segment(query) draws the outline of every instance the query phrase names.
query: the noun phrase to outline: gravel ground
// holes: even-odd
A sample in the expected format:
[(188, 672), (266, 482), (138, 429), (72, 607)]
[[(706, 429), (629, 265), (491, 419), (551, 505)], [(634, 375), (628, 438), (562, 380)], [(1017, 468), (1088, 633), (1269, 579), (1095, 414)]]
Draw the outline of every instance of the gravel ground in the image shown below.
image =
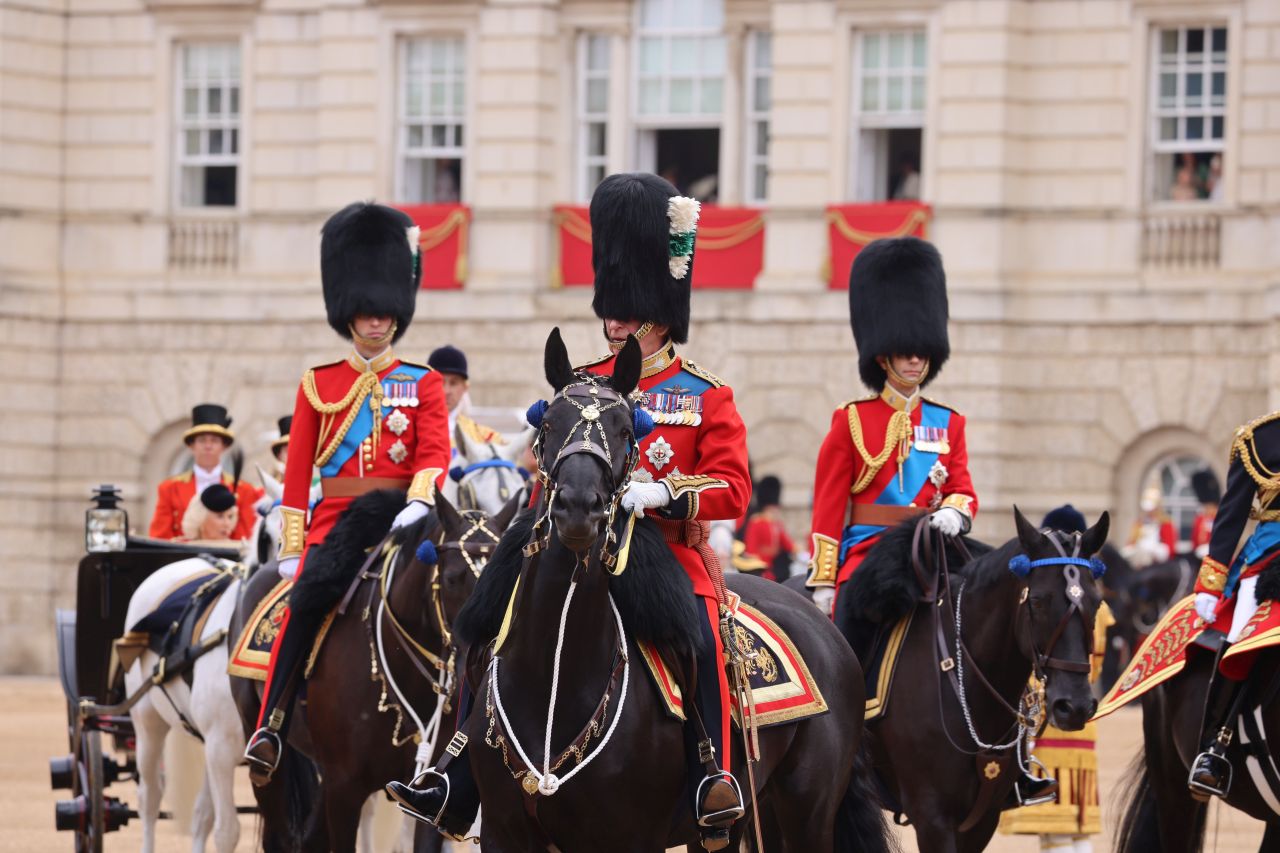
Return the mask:
[[(49, 790), (47, 759), (67, 750), (63, 702), (58, 684), (51, 678), (0, 678), (0, 803), (4, 803), (4, 831), (0, 833), (0, 853), (66, 853), (72, 849), (72, 837), (53, 830), (53, 804), (63, 793)], [(1109, 850), (1116, 817), (1113, 809), (1106, 808), (1116, 801), (1119, 779), (1140, 742), (1140, 717), (1135, 711), (1117, 713), (1102, 722), (1100, 734), (1100, 773), (1106, 835), (1094, 841), (1096, 851)], [(1231, 810), (1214, 808), (1208, 835), (1209, 849), (1237, 853), (1257, 849), (1262, 825)], [(139, 850), (141, 835), (137, 820), (108, 838), (107, 853)], [(996, 836), (988, 850), (1009, 853), (1031, 853), (1039, 848), (1035, 838)], [(162, 821), (157, 848), (162, 853), (190, 850), (190, 840), (180, 835), (172, 825)], [(253, 817), (244, 816), (240, 850), (253, 850)], [(244, 769), (238, 781), (238, 803), (252, 804), (252, 797)], [(123, 784), (114, 791), (136, 807), (136, 791)], [(902, 833), (905, 851), (915, 850), (908, 831)]]

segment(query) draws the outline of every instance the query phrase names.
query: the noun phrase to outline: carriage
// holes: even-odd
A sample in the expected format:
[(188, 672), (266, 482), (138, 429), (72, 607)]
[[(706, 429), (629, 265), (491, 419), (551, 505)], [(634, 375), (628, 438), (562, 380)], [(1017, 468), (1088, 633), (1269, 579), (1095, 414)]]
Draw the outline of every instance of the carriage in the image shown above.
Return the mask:
[(120, 506), (121, 494), (113, 485), (101, 485), (94, 491), (93, 505), (86, 513), (85, 543), (87, 553), (78, 566), (75, 609), (57, 609), (55, 616), (59, 676), (66, 700), (69, 753), (49, 760), (52, 789), (71, 791), (71, 798), (56, 803), (56, 829), (74, 833), (76, 851), (102, 851), (105, 835), (122, 827), (138, 813), (119, 797), (106, 792), (112, 785), (136, 780), (133, 727), (127, 712), (138, 696), (125, 696), (124, 675), (114, 651), (114, 641), (123, 635), (130, 596), (147, 577), (165, 565), (197, 555), (211, 560), (239, 561), (240, 553), (234, 549), (185, 544), (130, 535), (127, 512)]

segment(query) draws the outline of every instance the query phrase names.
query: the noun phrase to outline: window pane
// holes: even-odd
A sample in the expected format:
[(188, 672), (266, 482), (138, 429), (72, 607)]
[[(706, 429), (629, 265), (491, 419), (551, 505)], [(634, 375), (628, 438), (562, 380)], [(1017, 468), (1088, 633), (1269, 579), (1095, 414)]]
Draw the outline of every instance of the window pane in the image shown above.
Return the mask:
[(902, 33), (893, 33), (889, 35), (888, 60), (888, 66), (895, 69), (907, 66), (906, 57), (906, 36)]
[(753, 170), (753, 199), (764, 201), (767, 197), (767, 180), (768, 170), (766, 164), (757, 164)]
[(1177, 139), (1177, 120), (1174, 118), (1160, 118), (1160, 140), (1165, 141)]
[(204, 202), (204, 167), (183, 167), (181, 177), (181, 186), (180, 201), (183, 206), (189, 207), (202, 206)]
[(447, 42), (440, 40), (433, 39), (428, 41), (429, 67), (433, 73), (444, 73), (448, 68), (449, 59), (448, 54)]
[(703, 74), (718, 75), (723, 73), (725, 65), (725, 40), (720, 37), (713, 37), (702, 40), (701, 49), (701, 66)]
[(1222, 140), (1224, 137), (1224, 117), (1220, 116), (1216, 116), (1211, 119), (1211, 138), (1217, 140)]
[(463, 145), (464, 126), (460, 124), (454, 126), (454, 143), (457, 147), (461, 148)]
[(447, 146), (448, 132), (448, 126), (437, 124), (430, 126), (430, 138), (432, 147), (441, 148)]
[(639, 109), (642, 114), (655, 114), (661, 112), (661, 80), (641, 80), (639, 88)]
[(641, 27), (648, 29), (659, 29), (666, 21), (666, 0), (641, 0)]
[(639, 68), (641, 73), (650, 74), (656, 74), (663, 71), (663, 43), (661, 39), (649, 37), (640, 39), (640, 55)]
[(926, 65), (926, 47), (925, 34), (922, 32), (912, 34), (912, 64), (915, 69), (924, 69)]
[(452, 86), (451, 96), (452, 98), (449, 114), (455, 116), (463, 114), (465, 101), (464, 80), (460, 78), (455, 80)]
[(426, 50), (425, 43), (419, 40), (411, 40), (406, 43), (406, 62), (409, 73), (414, 74), (420, 74), (426, 68)]
[(1211, 44), (1212, 54), (1211, 59), (1215, 62), (1225, 62), (1226, 58), (1227, 42), (1227, 30), (1224, 28), (1214, 28), (1212, 31)]
[(703, 79), (701, 87), (701, 112), (705, 114), (717, 114), (721, 111), (722, 103), (722, 81), (718, 79)]
[(239, 150), (238, 145), (238, 129), (232, 128), (229, 132), (230, 140), (229, 149), (229, 153), (233, 154), (237, 154)]
[(606, 153), (606, 123), (596, 122), (588, 125), (588, 154), (594, 156), (604, 156)]
[(771, 106), (771, 78), (767, 77), (757, 77), (754, 82), (753, 102), (752, 106), (755, 111), (762, 112), (767, 112)]
[(239, 104), (239, 86), (234, 86), (229, 91), (229, 114), (234, 117), (239, 116), (240, 109)]
[(1186, 118), (1186, 138), (1189, 140), (1199, 140), (1204, 138), (1204, 118), (1200, 116), (1195, 116)]
[(194, 118), (198, 116), (199, 96), (198, 90), (194, 88), (185, 88), (183, 98), (183, 112), (185, 117)]
[(910, 109), (918, 111), (924, 109), (924, 78), (920, 76), (915, 76), (911, 78), (911, 96)]
[(185, 46), (182, 51), (183, 69), (184, 78), (190, 80), (194, 80), (200, 76), (201, 68), (201, 61), (200, 48), (196, 46)]
[(864, 76), (862, 83), (862, 111), (872, 112), (880, 110), (879, 87), (880, 79), (876, 76)]
[(895, 76), (889, 78), (887, 82), (888, 86), (887, 95), (887, 109), (891, 111), (901, 111), (904, 107), (904, 80), (900, 77)]
[(209, 133), (209, 154), (214, 155), (223, 153), (223, 130), (211, 130)]
[(185, 143), (184, 146), (184, 152), (188, 155), (199, 155), (201, 152), (200, 140), (201, 142), (201, 135), (200, 131), (194, 130), (187, 130), (184, 134)]
[(588, 190), (593, 191), (603, 180), (605, 176), (605, 165), (593, 165), (588, 168)]
[(1224, 72), (1214, 72), (1211, 76), (1211, 98), (1210, 103), (1214, 106), (1221, 106), (1225, 105), (1226, 76)]
[(880, 67), (880, 58), (881, 40), (879, 35), (873, 34), (868, 34), (863, 36), (863, 68), (868, 69), (875, 69)]
[(701, 25), (708, 29), (719, 29), (723, 27), (723, 0), (701, 0), (702, 8)]
[(586, 82), (586, 112), (591, 113), (602, 113), (607, 111), (608, 91), (608, 81), (603, 79), (593, 79)]
[(771, 34), (763, 32), (755, 32), (755, 44), (754, 67), (761, 70), (766, 70), (770, 69), (772, 65), (771, 54)]
[(1160, 34), (1160, 52), (1162, 56), (1171, 60), (1177, 55), (1179, 30), (1162, 30)]
[(760, 121), (755, 123), (756, 128), (754, 144), (754, 153), (758, 156), (766, 156), (768, 151), (769, 133), (769, 122)]
[(420, 79), (412, 79), (408, 82), (407, 91), (407, 96), (406, 113), (410, 116), (421, 116), (425, 114), (424, 93), (424, 86)]
[(693, 81), (689, 79), (674, 79), (670, 81), (668, 112), (675, 114), (686, 114), (693, 112)]
[(429, 114), (433, 116), (440, 116), (446, 114), (445, 106), (446, 96), (446, 84), (442, 81), (433, 81), (430, 85), (430, 95)]
[(1187, 40), (1186, 59), (1189, 64), (1197, 64), (1204, 61), (1204, 53), (1205, 31), (1200, 29), (1189, 29), (1186, 33)]
[(1159, 76), (1159, 85), (1160, 89), (1159, 104), (1161, 108), (1172, 108), (1176, 106), (1177, 75), (1173, 73), (1161, 73)]
[(420, 125), (409, 125), (407, 135), (407, 146), (412, 149), (422, 148), (424, 140), (424, 128)]
[(698, 69), (698, 40), (694, 38), (682, 37), (669, 39), (670, 59), (668, 71), (674, 74), (692, 74)]
[(1203, 75), (1199, 72), (1185, 74), (1185, 105), (1189, 107), (1197, 107), (1201, 106), (1203, 97)]
[(222, 110), (221, 106), (222, 102), (222, 91), (218, 88), (212, 88), (207, 91), (207, 101), (208, 105), (207, 112), (210, 116), (217, 116), (221, 114)]
[(600, 35), (593, 35), (587, 38), (587, 66), (589, 70), (600, 71), (607, 71), (609, 66), (609, 37)]

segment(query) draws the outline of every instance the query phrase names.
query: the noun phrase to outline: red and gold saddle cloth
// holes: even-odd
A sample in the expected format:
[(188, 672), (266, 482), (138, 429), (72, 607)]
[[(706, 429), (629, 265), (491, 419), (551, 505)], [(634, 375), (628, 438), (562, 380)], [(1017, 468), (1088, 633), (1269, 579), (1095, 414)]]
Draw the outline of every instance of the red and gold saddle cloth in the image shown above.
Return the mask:
[[(734, 642), (747, 660), (748, 675), (755, 707), (755, 720), (760, 727), (796, 721), (826, 713), (827, 705), (805, 662), (791, 640), (779, 626), (757, 609), (744, 603), (738, 603), (735, 616)], [(650, 643), (640, 642), (639, 647), (647, 668), (669, 714), (680, 720), (685, 720), (684, 699), (676, 678), (657, 648)], [(741, 727), (742, 713), (736, 695), (731, 698), (734, 723)]]
[[(231, 649), (227, 670), (230, 675), (265, 682), (270, 666), (271, 651), (281, 629), (288, 604), (288, 594), (293, 585), (292, 581), (281, 579), (258, 604), (253, 611)], [(309, 676), (325, 638), (336, 614), (336, 607), (325, 619), (312, 645), (306, 665), (305, 676)]]
[[(1179, 673), (1185, 666), (1188, 647), (1204, 629), (1204, 624), (1194, 610), (1194, 596), (1189, 596), (1170, 607), (1134, 656), (1120, 677), (1100, 703), (1094, 720), (1106, 716)], [(1263, 601), (1224, 655), (1221, 667), (1224, 674), (1233, 679), (1243, 679), (1250, 670), (1255, 656), (1261, 649), (1280, 644), (1280, 608), (1275, 601)], [(1220, 609), (1216, 625), (1230, 627), (1235, 600), (1229, 600)]]

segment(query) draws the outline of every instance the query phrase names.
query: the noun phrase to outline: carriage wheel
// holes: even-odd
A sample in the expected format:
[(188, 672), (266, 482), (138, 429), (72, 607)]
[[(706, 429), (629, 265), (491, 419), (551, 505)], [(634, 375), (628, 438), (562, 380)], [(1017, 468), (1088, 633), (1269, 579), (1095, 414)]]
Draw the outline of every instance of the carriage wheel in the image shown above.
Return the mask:
[(102, 853), (105, 828), (105, 799), (101, 731), (81, 729), (77, 757), (78, 771), (75, 776), (72, 793), (74, 798), (84, 797), (85, 809), (81, 823), (75, 833), (76, 853)]

